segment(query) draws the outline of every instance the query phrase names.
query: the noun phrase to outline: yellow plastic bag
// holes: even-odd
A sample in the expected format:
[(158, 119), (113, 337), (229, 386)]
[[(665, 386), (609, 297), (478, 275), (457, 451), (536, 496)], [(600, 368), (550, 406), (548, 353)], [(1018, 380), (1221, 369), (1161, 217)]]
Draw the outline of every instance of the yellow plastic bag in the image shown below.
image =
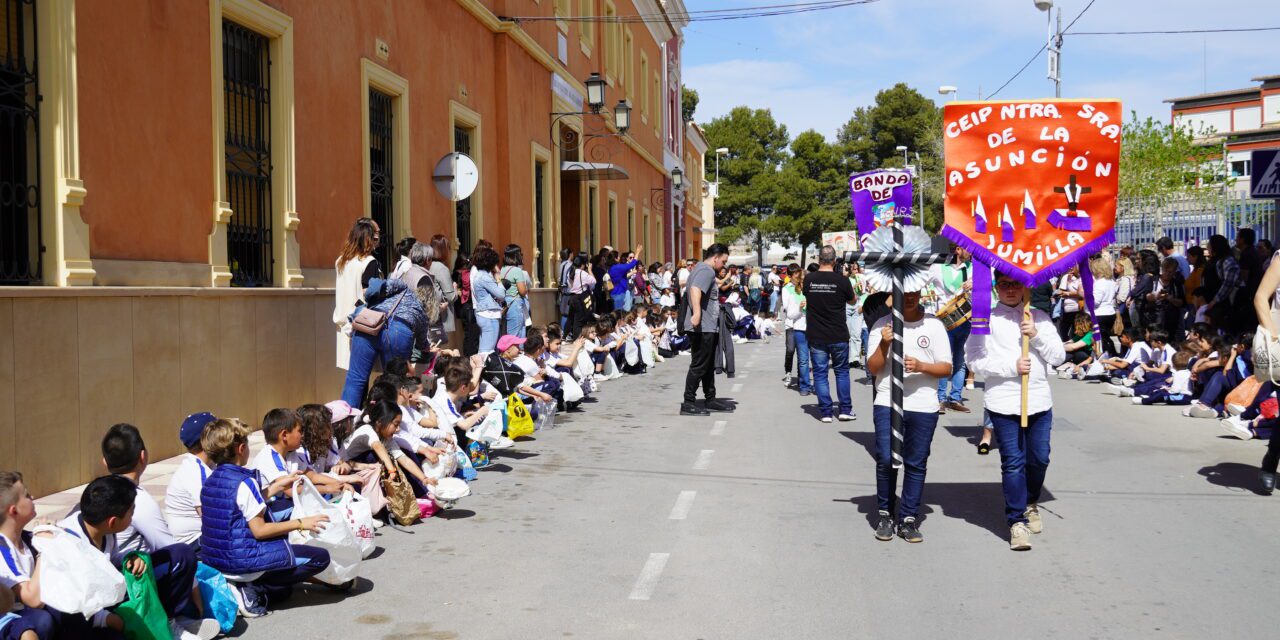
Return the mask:
[(512, 393), (507, 399), (507, 437), (513, 439), (523, 436), (533, 435), (534, 431), (534, 423), (526, 407), (517, 394)]

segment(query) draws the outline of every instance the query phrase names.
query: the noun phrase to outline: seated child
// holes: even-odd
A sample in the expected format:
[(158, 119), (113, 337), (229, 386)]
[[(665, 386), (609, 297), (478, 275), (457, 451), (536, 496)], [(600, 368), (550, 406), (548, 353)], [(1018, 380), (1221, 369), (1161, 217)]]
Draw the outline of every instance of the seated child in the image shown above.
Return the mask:
[(1121, 385), (1123, 380), (1141, 363), (1145, 363), (1150, 359), (1151, 349), (1142, 338), (1143, 334), (1139, 329), (1130, 327), (1125, 329), (1120, 338), (1120, 345), (1126, 349), (1123, 357), (1105, 357), (1100, 361), (1104, 368), (1103, 376), (1114, 384)]
[(1069, 338), (1065, 343), (1066, 359), (1059, 369), (1059, 378), (1066, 379), (1081, 377), (1093, 361), (1093, 353), (1094, 337), (1091, 320), (1088, 314), (1077, 314)]
[[(117, 474), (95, 479), (86, 486), (77, 511), (59, 522), (58, 526), (72, 535), (80, 537), (109, 558), (112, 565), (139, 577), (147, 572), (147, 564), (137, 557), (128, 557), (133, 550), (126, 549), (118, 535), (129, 529), (138, 502), (139, 488), (131, 479)], [(172, 633), (185, 639), (193, 637), (210, 638), (219, 632), (217, 621), (203, 618), (202, 607), (195, 583), (197, 556), (189, 545), (176, 543), (165, 547), (150, 550), (151, 572), (155, 580), (157, 594), (165, 612), (170, 619)], [(196, 620), (186, 618), (187, 614), (195, 614)], [(112, 621), (109, 617), (104, 623), (111, 627)]]
[[(1253, 333), (1245, 333), (1240, 336), (1231, 348), (1222, 368), (1211, 371), (1205, 381), (1198, 399), (1184, 410), (1183, 416), (1201, 418), (1219, 418), (1226, 410), (1225, 402), (1228, 394), (1252, 374), (1251, 349)], [(1269, 385), (1265, 391), (1269, 395), (1270, 389)]]
[(0, 604), (0, 637), (4, 640), (52, 640), (56, 638), (122, 638), (123, 622), (117, 615), (105, 610), (93, 616), (91, 622), (82, 615), (61, 612), (44, 604), (40, 588), (39, 560), (31, 543), (31, 534), (23, 530), (36, 516), (36, 508), (19, 472), (0, 471), (0, 557), (0, 590), (3, 594)]
[(167, 485), (164, 511), (172, 536), (179, 542), (190, 544), (198, 551), (201, 531), (200, 494), (204, 481), (212, 473), (213, 468), (202, 448), (200, 440), (205, 427), (217, 420), (213, 413), (203, 412), (190, 415), (180, 424), (179, 439), (187, 453), (180, 457), (180, 463)]
[[(1150, 394), (1169, 382), (1171, 363), (1171, 359), (1175, 351), (1168, 343), (1169, 338), (1166, 331), (1159, 329), (1148, 331), (1148, 339), (1151, 349), (1150, 362), (1138, 362), (1129, 376), (1121, 381), (1120, 385), (1112, 384), (1104, 385), (1102, 393), (1124, 397), (1138, 397)], [(1130, 389), (1126, 394), (1121, 389)]]
[(386, 379), (397, 388), (394, 399), (401, 411), (402, 417), (398, 431), (395, 437), (396, 442), (401, 448), (412, 455), (420, 465), (424, 459), (431, 464), (437, 464), (440, 455), (445, 455), (452, 440), (452, 434), (438, 429), (435, 416), (428, 410), (422, 410), (421, 381), (418, 377), (408, 377), (390, 378)]
[[(355, 412), (343, 401), (338, 400), (322, 405), (308, 404), (297, 409), (303, 426), (303, 446), (307, 451), (312, 469), (348, 483), (357, 488), (368, 501), (372, 513), (376, 515), (385, 507), (386, 502), (380, 481), (381, 465), (377, 463), (350, 462), (341, 460), (341, 449), (338, 443), (345, 440), (352, 432)], [(381, 525), (381, 520), (374, 520), (375, 529)]]
[[(330, 559), (327, 550), (312, 546), (289, 544), (287, 535), (294, 530), (319, 532), (329, 518), (324, 514), (280, 522), (274, 521), (265, 500), (282, 493), (297, 476), (291, 473), (281, 476), (264, 488), (259, 481), (258, 474), (245, 466), (249, 461), (248, 428), (237, 421), (221, 419), (205, 428), (201, 441), (202, 447), (215, 469), (205, 482), (201, 492), (202, 534), (201, 560), (225, 575), (237, 599), (242, 616), (257, 617), (291, 596), (294, 585), (312, 578), (328, 566)], [(349, 588), (353, 581), (342, 587)]]
[[(139, 431), (133, 425), (121, 423), (111, 426), (102, 440), (101, 446), (104, 465), (109, 472), (127, 479), (134, 484), (134, 509), (130, 524), (114, 536), (121, 556), (134, 550), (149, 553), (176, 543), (159, 506), (149, 493), (139, 485), (140, 479), (148, 464), (148, 454)], [(77, 512), (72, 508), (71, 515)]]
[(777, 333), (776, 325), (774, 321), (774, 313), (767, 311), (761, 311), (756, 316), (754, 321), (757, 330), (765, 343), (767, 344), (771, 342), (771, 337)]
[[(259, 473), (263, 482), (268, 484), (285, 475), (307, 477), (322, 494), (336, 495), (353, 489), (348, 483), (315, 471), (311, 467), (309, 455), (302, 447), (303, 435), (301, 421), (296, 411), (286, 408), (277, 408), (269, 411), (263, 418), (262, 429), (267, 444), (253, 459), (249, 468)], [(268, 507), (276, 516), (276, 521), (288, 519), (292, 511), (292, 486), (288, 486), (282, 494), (269, 502)]]
[(453, 430), (460, 449), (473, 458), (471, 444), (466, 432), (486, 417), (489, 412), (489, 405), (481, 404), (475, 411), (467, 411), (466, 406), (472, 394), (479, 386), (473, 370), (467, 362), (459, 360), (447, 364), (442, 375), (442, 384), (438, 384), (436, 393), (428, 400), (435, 412), (440, 428)]
[[(369, 463), (381, 463), (384, 468), (390, 471), (400, 468), (413, 488), (416, 497), (425, 498), (428, 492), (427, 487), (434, 485), (435, 481), (427, 477), (421, 466), (423, 459), (437, 460), (441, 451), (405, 435), (401, 430), (403, 415), (400, 405), (396, 402), (400, 395), (397, 378), (383, 375), (371, 388), (364, 413), (357, 418), (357, 428), (343, 443), (342, 460)], [(367, 407), (386, 402), (396, 408), (397, 415), (395, 421), (388, 421), (384, 415), (381, 423), (375, 422)], [(388, 433), (384, 433), (388, 427), (395, 427)]]
[[(1143, 396), (1133, 398), (1133, 404), (1151, 405), (1156, 404), (1181, 405), (1190, 404), (1192, 400), (1191, 389), (1191, 372), (1188, 366), (1193, 354), (1188, 351), (1178, 351), (1172, 358), (1172, 372), (1169, 383)], [(1131, 390), (1125, 387), (1126, 392)]]

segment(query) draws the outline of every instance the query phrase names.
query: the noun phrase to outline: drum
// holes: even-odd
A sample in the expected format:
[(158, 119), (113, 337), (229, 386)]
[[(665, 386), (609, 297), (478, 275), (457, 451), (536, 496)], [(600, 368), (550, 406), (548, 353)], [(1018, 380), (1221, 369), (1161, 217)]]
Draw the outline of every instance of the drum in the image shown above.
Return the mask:
[(956, 297), (940, 308), (936, 314), (937, 318), (942, 321), (947, 330), (951, 330), (970, 320), (972, 311), (971, 300), (971, 294), (967, 292)]

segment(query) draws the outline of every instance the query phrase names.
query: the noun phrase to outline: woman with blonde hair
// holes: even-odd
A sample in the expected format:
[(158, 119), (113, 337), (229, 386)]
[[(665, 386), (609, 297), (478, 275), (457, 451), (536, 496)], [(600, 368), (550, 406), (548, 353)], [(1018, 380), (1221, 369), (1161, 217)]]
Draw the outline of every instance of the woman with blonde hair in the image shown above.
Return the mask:
[(381, 275), (381, 266), (373, 254), (380, 242), (380, 230), (376, 222), (367, 216), (355, 221), (340, 255), (335, 262), (335, 306), (332, 318), (336, 328), (336, 366), (347, 370), (350, 357), (351, 328), (349, 319), (358, 304), (364, 301), (363, 293), (370, 280)]
[(1101, 330), (1102, 348), (1111, 357), (1116, 355), (1112, 339), (1115, 319), (1117, 311), (1116, 306), (1118, 285), (1114, 277), (1114, 269), (1109, 258), (1105, 255), (1099, 255), (1090, 260), (1089, 268), (1094, 278), (1093, 295), (1095, 316)]

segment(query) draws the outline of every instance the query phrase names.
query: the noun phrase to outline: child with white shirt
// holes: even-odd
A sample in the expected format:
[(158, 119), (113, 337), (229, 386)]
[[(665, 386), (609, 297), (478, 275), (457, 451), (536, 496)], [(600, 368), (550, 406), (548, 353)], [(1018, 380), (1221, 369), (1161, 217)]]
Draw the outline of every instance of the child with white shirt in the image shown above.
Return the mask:
[(1156, 404), (1181, 405), (1189, 405), (1192, 401), (1193, 397), (1191, 389), (1191, 372), (1189, 368), (1189, 363), (1193, 355), (1190, 351), (1177, 351), (1171, 359), (1173, 372), (1168, 383), (1142, 396), (1136, 396), (1132, 398), (1133, 404), (1149, 405)]
[[(266, 500), (283, 492), (298, 477), (293, 474), (282, 475), (264, 488), (260, 483), (258, 474), (245, 466), (249, 461), (248, 429), (237, 421), (221, 419), (205, 428), (201, 441), (202, 447), (215, 469), (203, 486), (201, 496), (203, 530), (201, 560), (225, 575), (237, 599), (241, 615), (252, 618), (265, 614), (270, 607), (288, 598), (295, 584), (308, 580), (326, 568), (330, 560), (328, 551), (314, 546), (289, 544), (287, 537), (291, 531), (321, 531), (329, 516), (323, 514), (278, 522), (267, 508)], [(354, 581), (342, 587), (353, 586)]]
[[(294, 410), (286, 408), (274, 408), (263, 417), (262, 430), (267, 446), (260, 450), (249, 466), (261, 475), (262, 481), (268, 484), (285, 475), (307, 477), (322, 494), (339, 494), (343, 491), (351, 491), (352, 487), (345, 482), (315, 471), (311, 467), (309, 455), (302, 447), (303, 434), (300, 418)], [(282, 519), (287, 519), (293, 510), (291, 485), (282, 494), (270, 503), (270, 509)]]
[(1120, 342), (1125, 351), (1123, 357), (1105, 357), (1100, 361), (1104, 368), (1103, 376), (1111, 380), (1112, 384), (1119, 384), (1135, 370), (1139, 364), (1148, 362), (1152, 352), (1150, 347), (1142, 338), (1143, 332), (1136, 328), (1126, 328), (1120, 337)]
[(214, 470), (203, 451), (200, 441), (204, 428), (218, 419), (213, 414), (205, 412), (188, 415), (180, 426), (178, 438), (188, 453), (181, 456), (179, 464), (167, 486), (164, 507), (164, 514), (172, 536), (179, 542), (190, 544), (198, 551), (201, 531), (200, 492), (205, 480)]
[[(343, 444), (343, 460), (371, 463), (380, 462), (384, 468), (395, 469), (393, 462), (406, 474), (406, 478), (418, 498), (427, 498), (428, 486), (434, 485), (435, 481), (427, 477), (421, 466), (424, 458), (434, 463), (443, 452), (428, 445), (403, 429), (404, 413), (400, 403), (400, 378), (390, 375), (383, 375), (371, 386), (366, 404), (366, 412), (357, 419), (358, 428)], [(389, 435), (383, 433), (384, 425), (374, 424), (367, 408), (373, 404), (388, 402), (397, 409), (398, 414)]]
[(135, 492), (133, 517), (129, 526), (115, 536), (121, 555), (135, 550), (148, 553), (176, 543), (158, 505), (148, 492), (139, 485), (140, 478), (148, 464), (148, 453), (138, 429), (132, 425), (121, 423), (109, 428), (101, 443), (102, 461), (109, 472), (126, 478), (134, 483)]
[(39, 560), (31, 543), (32, 535), (23, 529), (36, 517), (36, 506), (25, 486), (21, 473), (11, 471), (0, 471), (0, 558), (0, 589), (8, 595), (9, 606), (0, 607), (0, 638), (7, 640), (51, 640), (56, 637), (75, 638), (118, 638), (124, 622), (115, 614), (104, 610), (93, 617), (94, 625), (82, 615), (65, 613), (47, 606), (41, 598)]
[[(307, 452), (312, 470), (348, 483), (360, 491), (369, 504), (372, 513), (377, 515), (385, 506), (386, 502), (380, 481), (381, 465), (377, 463), (367, 463), (343, 461), (338, 442), (350, 435), (354, 412), (346, 402), (337, 399), (325, 405), (311, 404), (304, 405), (297, 410), (303, 427), (303, 447)], [(382, 521), (375, 521), (375, 527), (379, 527)]]

